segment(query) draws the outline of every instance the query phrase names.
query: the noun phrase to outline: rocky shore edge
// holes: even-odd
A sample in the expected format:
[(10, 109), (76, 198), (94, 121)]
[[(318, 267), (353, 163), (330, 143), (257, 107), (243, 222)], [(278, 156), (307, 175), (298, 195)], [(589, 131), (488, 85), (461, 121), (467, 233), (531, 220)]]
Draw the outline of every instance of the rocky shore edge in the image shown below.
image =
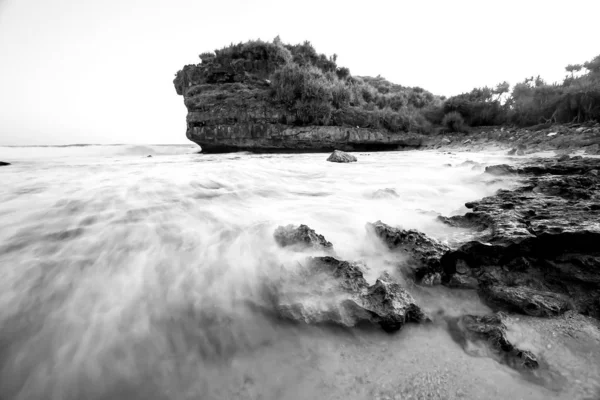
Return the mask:
[[(484, 343), (492, 357), (532, 378), (552, 381), (552, 361), (515, 342), (507, 332), (518, 320), (543, 336), (550, 333), (570, 350), (600, 358), (600, 218), (600, 158), (562, 157), (533, 159), (517, 166), (501, 165), (486, 167), (485, 174), (515, 174), (521, 183), (514, 190), (500, 190), (494, 195), (465, 204), (471, 211), (463, 215), (438, 218), (441, 223), (471, 230), (473, 240), (450, 247), (418, 231), (390, 226), (380, 221), (365, 224), (367, 232), (394, 252), (401, 253), (408, 261), (383, 274), (371, 286), (364, 278), (365, 265), (336, 258), (334, 245), (306, 225), (279, 227), (273, 236), (279, 245), (298, 253), (307, 249), (324, 251), (322, 257), (307, 257), (297, 271), (267, 285), (271, 307), (279, 317), (305, 324), (332, 324), (347, 327), (373, 325), (393, 333), (409, 323), (445, 324), (452, 337), (469, 353), (475, 343)], [(410, 292), (441, 285), (450, 290), (475, 291), (494, 313), (487, 315), (447, 315), (422, 308)], [(404, 277), (405, 286), (392, 276), (399, 273)], [(545, 379), (538, 374), (540, 369), (546, 370)]]

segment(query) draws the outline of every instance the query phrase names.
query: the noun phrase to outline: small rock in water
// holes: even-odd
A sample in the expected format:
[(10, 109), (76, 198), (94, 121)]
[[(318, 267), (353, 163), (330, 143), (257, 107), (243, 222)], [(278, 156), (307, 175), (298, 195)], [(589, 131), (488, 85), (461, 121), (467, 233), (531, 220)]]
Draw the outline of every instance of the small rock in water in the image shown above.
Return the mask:
[(282, 247), (292, 246), (301, 250), (308, 248), (320, 248), (328, 250), (332, 250), (332, 243), (326, 240), (323, 235), (318, 234), (312, 229), (305, 225), (295, 226), (290, 224), (286, 226), (279, 226), (274, 233), (274, 237), (277, 243)]
[(334, 150), (334, 152), (328, 157), (327, 161), (332, 162), (345, 163), (354, 162), (358, 161), (356, 157), (348, 153), (338, 150)]
[(148, 155), (147, 158), (149, 158), (154, 157), (152, 155)]
[(0, 161), (0, 166), (6, 166), (11, 165), (10, 163), (6, 162)]

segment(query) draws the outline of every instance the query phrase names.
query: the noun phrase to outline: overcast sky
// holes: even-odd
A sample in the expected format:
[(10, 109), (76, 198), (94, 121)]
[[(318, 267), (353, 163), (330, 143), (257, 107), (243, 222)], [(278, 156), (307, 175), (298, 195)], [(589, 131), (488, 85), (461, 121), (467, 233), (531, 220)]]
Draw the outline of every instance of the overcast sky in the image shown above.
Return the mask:
[(175, 72), (186, 64), (199, 62), (198, 54), (235, 42), (259, 38), (270, 41), (279, 34), (284, 42), (295, 43), (310, 40), (319, 52), (338, 55), (338, 64), (349, 67), (353, 75), (381, 75), (396, 83), (423, 87), (437, 94), (452, 95), (505, 80), (513, 84), (528, 76), (539, 74), (550, 81), (563, 79), (565, 64), (585, 62), (600, 53), (600, 0), (540, 1), (463, 1), (459, 0), (419, 1), (346, 1), (306, 0), (293, 2), (262, 0), (0, 0), (0, 145), (92, 143), (185, 143), (185, 110), (182, 97), (176, 95), (172, 82)]

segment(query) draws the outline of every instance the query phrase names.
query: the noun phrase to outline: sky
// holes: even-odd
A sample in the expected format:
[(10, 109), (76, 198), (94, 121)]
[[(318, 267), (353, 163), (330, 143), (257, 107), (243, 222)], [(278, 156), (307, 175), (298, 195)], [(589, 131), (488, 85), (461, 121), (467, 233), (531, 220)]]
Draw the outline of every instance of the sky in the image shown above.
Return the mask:
[(382, 76), (395, 83), (422, 87), (436, 94), (451, 96), (485, 85), (492, 86), (506, 79), (511, 85), (538, 73), (549, 82), (563, 80), (566, 64), (585, 62), (600, 53), (599, 0), (541, 1), (433, 0), (351, 1), (305, 0), (301, 1), (239, 0), (0, 0), (0, 145), (26, 145), (90, 143), (108, 144), (113, 143), (188, 143), (185, 134), (186, 110), (181, 96), (177, 96), (172, 81), (176, 72), (187, 64), (198, 63), (200, 53), (251, 39), (273, 40), (278, 34), (285, 43), (298, 43), (309, 40), (319, 52), (338, 55), (338, 65), (348, 67), (353, 75)]

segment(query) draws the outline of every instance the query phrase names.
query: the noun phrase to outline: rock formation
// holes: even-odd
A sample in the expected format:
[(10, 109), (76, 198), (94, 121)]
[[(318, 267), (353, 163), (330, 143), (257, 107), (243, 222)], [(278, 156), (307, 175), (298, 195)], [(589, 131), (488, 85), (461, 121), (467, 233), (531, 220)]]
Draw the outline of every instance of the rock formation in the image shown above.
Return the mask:
[(297, 250), (301, 250), (309, 248), (315, 249), (332, 250), (332, 246), (331, 242), (327, 241), (323, 235), (318, 234), (312, 229), (303, 224), (299, 226), (289, 225), (285, 226), (280, 226), (275, 230), (274, 237), (277, 243), (282, 247), (291, 247)]
[(463, 216), (444, 220), (452, 225), (478, 227), (479, 239), (464, 244), (455, 250), (449, 251), (441, 258), (443, 273), (442, 280), (447, 286), (477, 288), (480, 294), (493, 308), (513, 311), (534, 316), (554, 316), (571, 309), (600, 319), (600, 179), (595, 171), (600, 170), (600, 159), (568, 158), (561, 159), (542, 159), (516, 167), (489, 168), (488, 172), (517, 173), (522, 179), (522, 185), (514, 190), (501, 190), (495, 195), (465, 205), (473, 211)]
[(187, 121), (187, 138), (201, 146), (203, 152), (222, 152), (243, 151), (266, 152), (330, 152), (336, 149), (346, 151), (365, 151), (392, 150), (420, 147), (423, 142), (422, 135), (403, 133), (390, 133), (383, 130), (359, 127), (368, 125), (368, 121), (354, 121), (354, 125), (338, 124), (342, 126), (300, 126), (295, 115), (291, 113), (280, 103), (273, 101), (268, 77), (280, 64), (270, 60), (227, 59), (219, 63), (212, 62), (186, 66), (177, 73), (174, 83), (178, 95), (184, 96), (184, 103), (188, 110)]
[(406, 230), (392, 227), (380, 221), (376, 222), (367, 224), (367, 229), (381, 240), (389, 249), (401, 252), (408, 257), (406, 264), (412, 271), (412, 276), (416, 281), (426, 283), (433, 283), (437, 281), (442, 270), (440, 259), (450, 248), (418, 231), (414, 230)]
[(11, 165), (10, 163), (6, 162), (0, 161), (0, 166), (6, 166)]
[(365, 279), (359, 265), (329, 257), (315, 257), (307, 260), (295, 274), (285, 274), (273, 289), (273, 297), (274, 308), (280, 317), (309, 324), (334, 324), (350, 327), (366, 323), (378, 325), (387, 332), (399, 331), (407, 322), (421, 322), (427, 318), (409, 293), (404, 289), (387, 274), (382, 275), (373, 285), (369, 285)]
[(512, 344), (507, 337), (507, 328), (504, 322), (507, 317), (501, 313), (491, 315), (481, 316), (466, 315), (447, 319), (450, 334), (455, 341), (460, 344), (467, 353), (471, 354), (469, 343), (483, 342), (489, 347), (498, 360), (505, 363), (515, 369), (520, 370), (529, 370), (536, 369), (540, 366), (535, 355), (529, 351), (519, 349)]

